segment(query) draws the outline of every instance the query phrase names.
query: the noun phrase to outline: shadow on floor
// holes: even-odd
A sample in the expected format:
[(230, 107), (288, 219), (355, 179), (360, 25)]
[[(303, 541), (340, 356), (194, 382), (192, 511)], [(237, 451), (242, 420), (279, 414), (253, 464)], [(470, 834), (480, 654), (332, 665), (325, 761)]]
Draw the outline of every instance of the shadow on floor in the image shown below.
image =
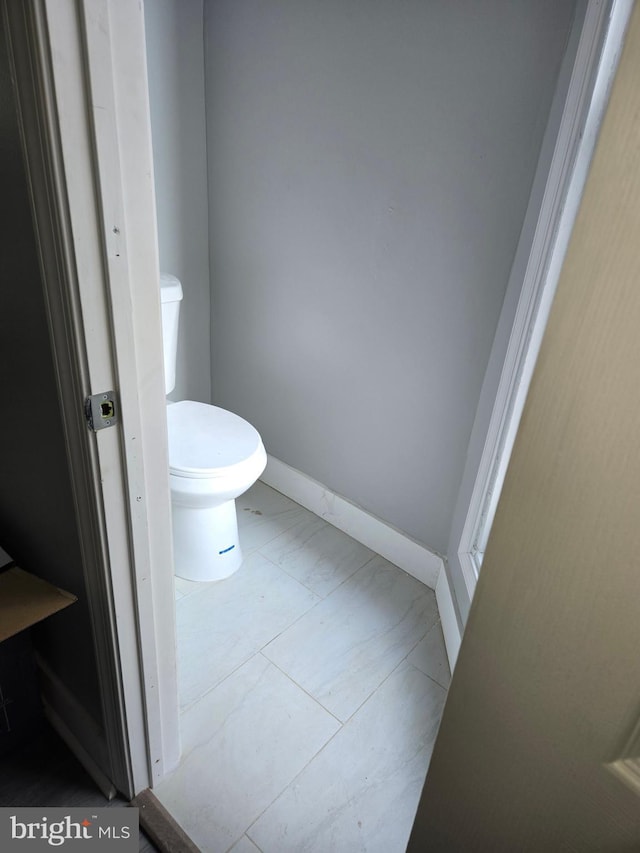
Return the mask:
[[(41, 731), (27, 746), (18, 748), (3, 756), (0, 762), (0, 807), (34, 807), (38, 806), (59, 807), (82, 807), (86, 806), (124, 808), (129, 804), (123, 799), (116, 798), (109, 802), (65, 744), (49, 725), (44, 725)], [(139, 851), (146, 853), (155, 853), (158, 849), (140, 829)]]

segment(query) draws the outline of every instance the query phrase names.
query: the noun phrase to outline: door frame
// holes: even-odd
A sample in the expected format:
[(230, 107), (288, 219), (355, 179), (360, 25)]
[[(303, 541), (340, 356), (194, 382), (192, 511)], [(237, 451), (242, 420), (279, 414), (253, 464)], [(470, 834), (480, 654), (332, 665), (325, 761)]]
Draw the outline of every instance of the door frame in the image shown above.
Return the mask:
[[(479, 454), (468, 460), (459, 497), (449, 560), (456, 563), (464, 582), (463, 601), (458, 587), (459, 618), (458, 631), (450, 630), (447, 651), (454, 665), (468, 611), (477, 583), (483, 554), (490, 531), (561, 269), (605, 111), (634, 0), (589, 0), (582, 25), (558, 128), (547, 128), (553, 146), (550, 160), (540, 159), (489, 362), (501, 364), (497, 387), (485, 381), (477, 412), (489, 411), (488, 418), (476, 418), (470, 444), (481, 448)], [(514, 312), (512, 293), (518, 294)]]
[[(158, 256), (142, 6), (134, 0), (111, 3), (106, 0), (39, 0), (18, 4), (3, 0), (2, 11), (6, 26), (24, 154), (38, 244), (48, 322), (93, 627), (109, 766), (98, 767), (82, 754), (70, 731), (60, 731), (104, 790), (109, 782), (129, 798), (163, 777), (180, 760), (174, 596), (168, 469), (157, 461), (167, 458)], [(86, 422), (83, 403), (89, 395), (114, 390), (120, 420), (114, 427), (91, 433)]]
[[(93, 613), (110, 748), (121, 767), (117, 787), (132, 794), (158, 781), (177, 764), (180, 754), (174, 595), (168, 474), (166, 428), (153, 175), (142, 6), (137, 1), (79, 0), (36, 0), (26, 5), (3, 1), (12, 41), (26, 157), (41, 250), (51, 334), (80, 529), (87, 565), (87, 581)], [(633, 0), (589, 0), (553, 158), (535, 216), (525, 278), (498, 387), (489, 400), (491, 414), (470, 491), (464, 497), (464, 524), (455, 548), (470, 599), (477, 583), (477, 536), (489, 529), (553, 294), (613, 77)], [(85, 396), (107, 389), (118, 391), (122, 417), (119, 427), (89, 434), (80, 412)], [(456, 639), (446, 636), (450, 660), (455, 663)]]

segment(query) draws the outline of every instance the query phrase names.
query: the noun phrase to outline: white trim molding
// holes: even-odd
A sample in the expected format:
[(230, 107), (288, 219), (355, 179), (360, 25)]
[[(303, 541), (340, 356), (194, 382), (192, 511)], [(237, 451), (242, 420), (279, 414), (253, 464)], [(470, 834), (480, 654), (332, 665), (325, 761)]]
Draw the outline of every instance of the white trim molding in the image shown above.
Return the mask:
[[(146, 787), (145, 776), (154, 784), (178, 765), (180, 749), (170, 496), (168, 465), (158, 463), (167, 459), (166, 404), (163, 369), (158, 250), (143, 7), (133, 0), (111, 3), (106, 0), (80, 0), (81, 37), (85, 55), (85, 84), (91, 107), (88, 119), (89, 138), (93, 149), (92, 175), (98, 196), (97, 229), (101, 238), (103, 289), (110, 310), (101, 317), (101, 327), (110, 332), (121, 411), (121, 482), (111, 508), (127, 521), (127, 534), (114, 528), (121, 547), (128, 546), (129, 571), (112, 561), (112, 584), (121, 646), (137, 647), (137, 662), (121, 655), (122, 676), (128, 696), (126, 707), (133, 762), (135, 794)], [(110, 458), (115, 446), (107, 447), (107, 434), (98, 437), (103, 469), (114, 461)], [(94, 362), (102, 367), (107, 359), (94, 353)], [(131, 599), (131, 579), (135, 579), (135, 597)], [(102, 477), (106, 504), (106, 478)], [(110, 548), (115, 537), (109, 533)]]
[[(9, 34), (26, 163), (31, 189), (50, 333), (83, 559), (83, 570), (98, 665), (106, 748), (99, 753), (95, 737), (82, 745), (86, 752), (93, 746), (90, 773), (97, 768), (128, 799), (161, 778), (176, 765), (180, 754), (173, 574), (168, 467), (157, 462), (166, 458), (166, 427), (153, 169), (144, 44), (144, 12), (138, 0), (80, 0), (76, 3), (39, 0), (23, 5), (0, 0), (0, 8)], [(117, 391), (121, 418), (115, 428), (93, 433), (86, 428), (84, 397), (107, 389)], [(48, 703), (73, 734), (84, 735), (72, 702)], [(66, 738), (80, 756), (79, 738)]]
[[(583, 190), (622, 46), (624, 34), (633, 4), (631, 0), (589, 0), (580, 35), (565, 102), (541, 201), (535, 200), (533, 192), (527, 219), (533, 215), (535, 206), (539, 205), (532, 240), (527, 235), (525, 226), (511, 276), (520, 277), (518, 257), (526, 250), (528, 258), (495, 399), (456, 555), (470, 601), (475, 590), (482, 557), (493, 520), (559, 276)], [(547, 169), (541, 161), (539, 171)], [(540, 180), (537, 174), (534, 187)]]
[(385, 522), (303, 473), (272, 456), (268, 456), (267, 466), (261, 480), (391, 562), (435, 591), (450, 668), (453, 672), (461, 642), (461, 633), (449, 584), (442, 557), (403, 532)]
[(445, 571), (442, 557), (411, 538), (401, 531), (383, 521), (301, 472), (269, 455), (267, 466), (261, 478), (265, 483), (301, 505), (377, 553), (432, 589), (436, 589), (439, 576)]
[[(62, 426), (64, 431), (83, 566), (83, 579), (91, 618), (104, 730), (99, 735), (76, 699), (63, 691), (52, 670), (48, 670), (42, 693), (58, 731), (77, 732), (72, 739), (66, 733), (64, 738), (105, 793), (112, 783), (125, 794), (132, 790), (132, 766), (127, 731), (124, 723), (126, 698), (113, 631), (115, 620), (101, 496), (96, 485), (100, 480), (100, 466), (95, 444), (83, 416), (82, 403), (90, 388), (90, 375), (82, 333), (82, 310), (78, 294), (77, 271), (74, 258), (72, 225), (68, 205), (65, 167), (60, 136), (52, 56), (55, 51), (45, 3), (15, 4), (4, 2), (2, 8), (16, 90), (16, 100), (38, 246)], [(71, 62), (75, 15), (66, 30), (67, 40), (64, 56), (67, 64)], [(57, 24), (68, 25), (69, 5), (56, 15)], [(39, 661), (41, 675), (46, 665)]]
[(450, 670), (453, 673), (461, 643), (462, 635), (456, 614), (454, 602), (446, 572), (443, 568), (438, 577), (435, 591), (436, 597)]

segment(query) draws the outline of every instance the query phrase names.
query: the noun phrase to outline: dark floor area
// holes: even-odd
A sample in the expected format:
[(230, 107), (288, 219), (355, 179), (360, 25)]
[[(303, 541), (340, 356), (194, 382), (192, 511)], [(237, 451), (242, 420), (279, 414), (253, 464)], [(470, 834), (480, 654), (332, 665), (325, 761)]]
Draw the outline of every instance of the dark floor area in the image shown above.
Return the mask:
[[(127, 801), (117, 798), (109, 802), (62, 740), (47, 724), (38, 735), (26, 747), (20, 747), (0, 757), (0, 806), (46, 806), (81, 807), (85, 806), (108, 807), (127, 807)], [(139, 850), (145, 853), (153, 853), (158, 849), (147, 837), (141, 829)]]

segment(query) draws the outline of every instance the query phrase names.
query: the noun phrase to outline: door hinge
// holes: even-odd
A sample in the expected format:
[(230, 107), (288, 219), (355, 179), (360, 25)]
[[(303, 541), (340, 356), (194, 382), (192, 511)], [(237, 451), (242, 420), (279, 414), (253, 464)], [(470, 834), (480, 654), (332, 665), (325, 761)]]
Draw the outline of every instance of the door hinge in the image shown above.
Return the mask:
[(118, 422), (119, 416), (115, 391), (108, 391), (93, 395), (86, 398), (85, 403), (85, 414), (89, 428), (94, 431), (97, 431), (112, 426)]

